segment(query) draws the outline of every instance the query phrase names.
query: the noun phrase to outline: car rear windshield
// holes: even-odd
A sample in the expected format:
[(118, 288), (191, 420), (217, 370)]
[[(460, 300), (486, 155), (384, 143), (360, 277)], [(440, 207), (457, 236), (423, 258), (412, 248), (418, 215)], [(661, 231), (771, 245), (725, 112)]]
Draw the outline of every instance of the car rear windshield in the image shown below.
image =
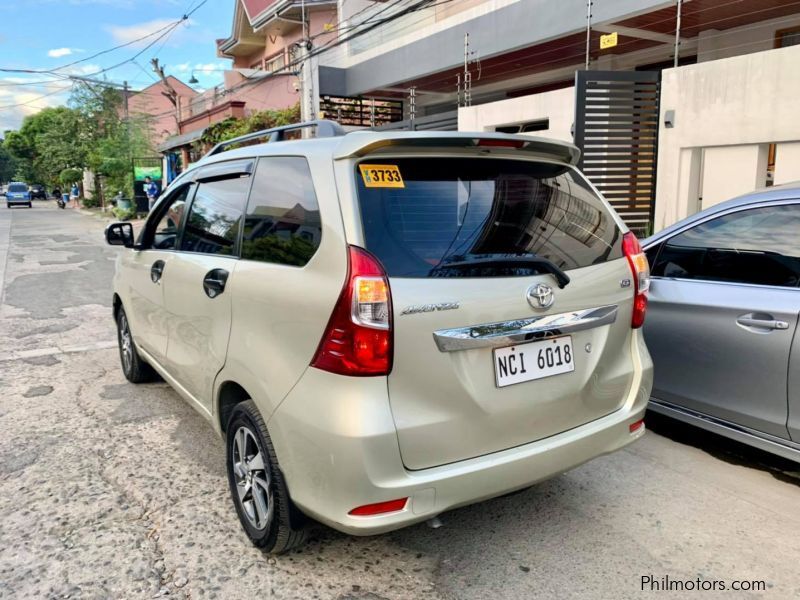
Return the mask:
[(14, 193), (26, 192), (29, 190), (28, 189), (27, 185), (23, 184), (12, 184), (8, 186), (8, 191)]
[(368, 159), (356, 166), (359, 200), (367, 248), (380, 259), (390, 277), (506, 277), (544, 274), (542, 257), (565, 271), (622, 257), (621, 232), (604, 204), (579, 174), (562, 164), (476, 157), (472, 158), (424, 158)]

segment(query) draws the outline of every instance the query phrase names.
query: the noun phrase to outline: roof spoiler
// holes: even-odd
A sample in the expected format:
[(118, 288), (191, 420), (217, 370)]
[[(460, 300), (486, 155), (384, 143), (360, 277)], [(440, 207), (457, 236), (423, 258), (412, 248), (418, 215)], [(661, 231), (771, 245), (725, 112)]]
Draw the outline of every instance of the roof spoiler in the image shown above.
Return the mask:
[(516, 134), (507, 134), (492, 132), (449, 132), (435, 131), (413, 132), (358, 132), (350, 133), (338, 146), (333, 157), (340, 159), (362, 156), (385, 149), (402, 147), (407, 148), (483, 148), (490, 149), (509, 148), (521, 152), (528, 152), (545, 156), (576, 166), (580, 157), (580, 150), (571, 143), (541, 137)]
[(222, 152), (233, 145), (260, 139), (266, 139), (266, 143), (285, 141), (285, 134), (292, 131), (296, 131), (308, 128), (316, 128), (315, 137), (321, 138), (326, 137), (336, 137), (345, 135), (346, 131), (337, 122), (330, 120), (314, 120), (266, 129), (250, 133), (228, 140), (219, 143), (210, 150), (203, 158), (206, 158)]

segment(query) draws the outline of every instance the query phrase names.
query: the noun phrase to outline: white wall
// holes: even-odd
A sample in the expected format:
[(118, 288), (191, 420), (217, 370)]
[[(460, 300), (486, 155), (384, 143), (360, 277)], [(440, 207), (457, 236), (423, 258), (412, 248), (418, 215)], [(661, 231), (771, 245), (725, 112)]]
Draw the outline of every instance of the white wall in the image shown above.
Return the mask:
[[(664, 71), (662, 77), (661, 116), (655, 222), (655, 230), (661, 229), (695, 211), (697, 200), (691, 193), (692, 169), (687, 167), (686, 149), (768, 144), (800, 141), (800, 45), (697, 64)], [(741, 182), (735, 185), (736, 194), (754, 189), (761, 177), (751, 177), (748, 172), (752, 167), (761, 170), (761, 153), (750, 149), (725, 165), (725, 172), (713, 176), (702, 188), (704, 203), (732, 190), (708, 188), (723, 185), (726, 178), (737, 177), (740, 172), (745, 171)], [(793, 173), (800, 176), (794, 146), (776, 154), (776, 173)], [(668, 110), (675, 110), (675, 127), (664, 128), (664, 113)]]
[(544, 119), (549, 119), (549, 129), (530, 133), (532, 134), (572, 142), (571, 128), (574, 120), (575, 106), (575, 89), (572, 87), (534, 95), (504, 100), (468, 107), (458, 108), (458, 131), (493, 131), (498, 126)]
[(751, 191), (766, 185), (767, 158), (768, 145), (750, 144), (705, 148), (703, 156), (702, 181), (700, 209), (705, 209), (724, 201)]
[(800, 181), (800, 142), (789, 142), (785, 143), (777, 144), (776, 153), (776, 161), (774, 179), (775, 186), (785, 183)]

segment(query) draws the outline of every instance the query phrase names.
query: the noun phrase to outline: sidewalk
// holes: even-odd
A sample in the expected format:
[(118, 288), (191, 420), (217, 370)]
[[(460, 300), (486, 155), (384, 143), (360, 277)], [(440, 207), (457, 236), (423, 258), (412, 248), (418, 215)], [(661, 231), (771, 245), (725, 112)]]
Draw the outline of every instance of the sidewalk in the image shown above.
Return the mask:
[[(110, 210), (103, 211), (101, 208), (89, 208), (81, 207), (77, 209), (80, 214), (111, 222), (119, 221)], [(147, 217), (146, 216), (141, 218), (131, 219), (129, 221), (136, 229), (145, 222)], [(65, 211), (71, 208), (69, 206)]]

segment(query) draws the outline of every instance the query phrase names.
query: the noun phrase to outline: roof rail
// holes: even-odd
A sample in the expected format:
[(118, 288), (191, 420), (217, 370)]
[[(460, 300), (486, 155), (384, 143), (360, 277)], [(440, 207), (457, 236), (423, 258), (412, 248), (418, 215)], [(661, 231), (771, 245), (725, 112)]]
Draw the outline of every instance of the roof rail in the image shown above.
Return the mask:
[(247, 134), (228, 140), (219, 143), (208, 152), (204, 157), (209, 157), (224, 151), (227, 148), (235, 144), (263, 138), (267, 138), (268, 143), (284, 141), (286, 132), (300, 130), (306, 128), (316, 127), (316, 137), (335, 137), (345, 135), (346, 131), (337, 122), (330, 120), (316, 120), (298, 123), (262, 130)]

